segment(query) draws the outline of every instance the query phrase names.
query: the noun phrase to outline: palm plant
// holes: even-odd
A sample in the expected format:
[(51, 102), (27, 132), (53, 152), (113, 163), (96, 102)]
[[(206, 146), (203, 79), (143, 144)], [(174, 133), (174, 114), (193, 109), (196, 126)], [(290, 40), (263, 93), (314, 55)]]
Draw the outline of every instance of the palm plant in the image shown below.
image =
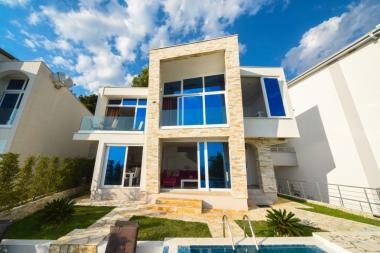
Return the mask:
[(276, 236), (300, 236), (304, 235), (307, 231), (307, 227), (302, 224), (300, 219), (296, 217), (293, 212), (288, 212), (284, 209), (285, 210), (277, 209), (279, 210), (273, 209), (267, 211), (267, 215), (266, 215), (268, 227)]
[(46, 204), (43, 210), (43, 215), (46, 220), (47, 221), (53, 223), (60, 223), (65, 221), (70, 218), (74, 214), (75, 210), (74, 208), (75, 202), (76, 201), (68, 198), (59, 198), (61, 199), (56, 199)]

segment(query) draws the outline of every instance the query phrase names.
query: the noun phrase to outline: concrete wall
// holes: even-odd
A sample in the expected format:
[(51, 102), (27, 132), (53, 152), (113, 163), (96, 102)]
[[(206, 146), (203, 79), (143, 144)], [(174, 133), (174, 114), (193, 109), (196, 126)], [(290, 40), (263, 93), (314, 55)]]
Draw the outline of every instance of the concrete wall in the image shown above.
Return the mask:
[[(296, 149), (298, 163), (298, 167), (281, 168), (276, 171), (277, 177), (295, 180), (305, 180), (311, 182), (338, 184), (366, 187), (380, 187), (380, 120), (378, 116), (380, 109), (380, 87), (379, 83), (380, 55), (380, 41), (373, 41), (318, 71), (293, 85), (289, 90), (291, 99), (295, 109), (295, 113), (301, 138), (292, 140), (288, 143)], [(327, 188), (320, 190), (328, 192)]]
[(30, 155), (36, 155), (40, 154), (63, 157), (87, 157), (89, 152), (89, 143), (79, 143), (72, 140), (73, 133), (78, 129), (82, 117), (92, 115), (75, 97), (68, 89), (64, 88), (56, 89), (51, 81), (50, 76), (51, 72), (46, 66), (40, 62), (33, 62), (31, 63), (22, 63), (22, 65), (31, 65), (38, 69), (38, 73), (34, 73), (30, 80), (18, 114), (18, 121), (13, 122), (16, 128), (9, 150), (9, 151), (19, 153), (21, 160)]

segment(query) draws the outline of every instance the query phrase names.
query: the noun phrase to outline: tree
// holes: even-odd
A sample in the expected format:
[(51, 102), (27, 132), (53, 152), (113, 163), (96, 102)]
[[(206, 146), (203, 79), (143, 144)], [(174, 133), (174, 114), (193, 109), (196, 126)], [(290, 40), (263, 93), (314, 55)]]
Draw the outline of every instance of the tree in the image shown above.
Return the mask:
[(148, 67), (144, 67), (139, 75), (134, 77), (132, 81), (132, 87), (148, 87), (149, 74), (149, 70)]
[(92, 112), (93, 113), (95, 113), (96, 105), (98, 96), (96, 94), (93, 94), (89, 95), (80, 95), (79, 98), (80, 102), (86, 106), (88, 110)]
[(37, 164), (35, 170), (34, 178), (32, 188), (33, 198), (48, 193), (48, 189), (49, 179), (48, 175), (49, 157), (45, 156), (39, 156)]
[(19, 155), (14, 153), (8, 153), (0, 155), (0, 207), (11, 207), (17, 203), (18, 201), (17, 195), (15, 191), (16, 177), (19, 171), (19, 167), (18, 160)]
[(47, 192), (53, 192), (57, 191), (58, 187), (57, 179), (58, 175), (59, 163), (59, 158), (55, 156), (51, 158), (50, 159), (47, 172), (48, 185), (47, 186)]
[(20, 200), (23, 201), (28, 199), (32, 197), (33, 172), (33, 168), (34, 168), (36, 162), (36, 158), (33, 156), (29, 156), (25, 161), (23, 166), (20, 170), (17, 176), (16, 189), (16, 191)]

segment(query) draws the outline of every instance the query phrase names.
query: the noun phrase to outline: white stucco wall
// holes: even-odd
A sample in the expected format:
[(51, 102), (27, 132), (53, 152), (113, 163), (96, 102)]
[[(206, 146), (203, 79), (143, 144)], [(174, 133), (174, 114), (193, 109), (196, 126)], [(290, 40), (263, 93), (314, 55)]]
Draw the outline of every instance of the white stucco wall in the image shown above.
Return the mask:
[(335, 184), (340, 184), (365, 187), (380, 187), (380, 118), (378, 117), (380, 109), (380, 87), (379, 83), (380, 55), (380, 43), (372, 42), (295, 84), (289, 90), (301, 138), (289, 140), (289, 145), (293, 145), (297, 153), (298, 167), (281, 168), (276, 171), (276, 177), (281, 178)]

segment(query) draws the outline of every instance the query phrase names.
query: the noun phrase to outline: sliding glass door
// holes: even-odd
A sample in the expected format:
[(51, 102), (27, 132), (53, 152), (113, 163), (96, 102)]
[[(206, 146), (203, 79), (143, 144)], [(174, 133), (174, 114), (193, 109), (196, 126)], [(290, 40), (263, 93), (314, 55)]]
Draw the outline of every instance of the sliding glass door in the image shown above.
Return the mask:
[(230, 169), (229, 160), (229, 151), (227, 142), (198, 142), (198, 156), (199, 164), (198, 162), (199, 174), (199, 183), (198, 185), (199, 189), (207, 190), (210, 189), (230, 189), (231, 187)]

